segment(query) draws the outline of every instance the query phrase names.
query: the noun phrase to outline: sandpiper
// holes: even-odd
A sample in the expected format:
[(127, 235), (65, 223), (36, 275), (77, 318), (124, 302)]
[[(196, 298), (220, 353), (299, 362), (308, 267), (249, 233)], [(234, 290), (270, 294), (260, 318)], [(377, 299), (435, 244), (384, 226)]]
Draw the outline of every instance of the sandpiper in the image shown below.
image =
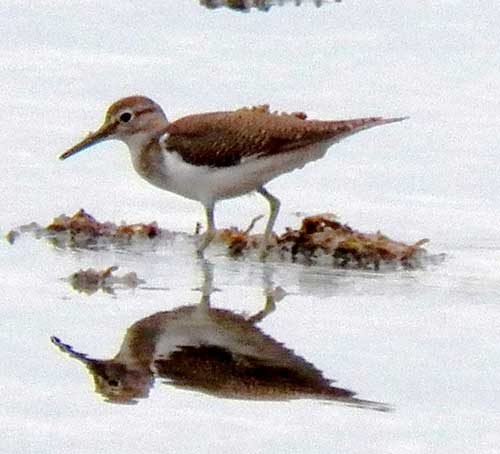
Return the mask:
[(104, 121), (100, 128), (61, 155), (59, 159), (65, 159), (91, 146), (107, 140), (117, 139), (128, 145), (133, 165), (139, 175), (155, 186), (202, 203), (206, 212), (207, 229), (196, 249), (200, 257), (215, 235), (214, 206), (219, 200), (237, 197), (255, 191), (262, 195), (270, 204), (270, 214), (265, 230), (262, 256), (266, 255), (281, 202), (264, 188), (265, 184), (280, 175), (302, 167), (309, 162), (321, 158), (331, 145), (353, 134), (372, 127), (401, 121), (408, 117), (390, 118), (373, 117), (340, 121), (307, 120), (304, 113), (280, 114), (270, 112), (268, 106), (260, 106), (232, 111), (194, 114), (169, 122), (161, 107), (151, 99), (141, 96), (131, 96), (117, 101), (108, 108)]

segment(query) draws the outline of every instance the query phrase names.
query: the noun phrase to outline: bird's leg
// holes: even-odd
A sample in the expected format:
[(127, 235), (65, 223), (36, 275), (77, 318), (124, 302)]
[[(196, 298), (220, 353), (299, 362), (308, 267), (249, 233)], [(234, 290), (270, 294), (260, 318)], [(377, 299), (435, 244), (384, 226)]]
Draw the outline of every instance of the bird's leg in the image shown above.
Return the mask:
[(199, 257), (203, 257), (204, 250), (206, 249), (213, 239), (216, 232), (215, 228), (214, 215), (214, 205), (213, 204), (205, 206), (205, 210), (207, 223), (207, 229), (203, 236), (201, 241), (197, 248), (197, 254)]
[(272, 293), (270, 293), (266, 295), (266, 301), (264, 309), (261, 310), (257, 313), (252, 316), (248, 317), (247, 319), (250, 323), (255, 324), (261, 321), (276, 309), (276, 306), (274, 297)]
[(269, 202), (270, 208), (270, 215), (265, 229), (264, 238), (264, 243), (261, 248), (260, 253), (260, 258), (263, 259), (267, 256), (267, 251), (273, 233), (273, 229), (275, 221), (279, 212), (280, 206), (280, 201), (276, 197), (270, 194), (263, 186), (256, 191), (260, 194)]
[(281, 286), (275, 286), (272, 277), (274, 273), (274, 268), (269, 264), (263, 264), (263, 290), (266, 300), (265, 307), (255, 314), (246, 319), (253, 324), (257, 323), (261, 321), (276, 309), (276, 304), (286, 297), (288, 294)]
[(199, 290), (202, 294), (198, 308), (201, 313), (207, 314), (210, 309), (210, 300), (211, 294), (218, 290), (213, 287), (213, 277), (214, 272), (213, 268), (213, 264), (209, 262), (205, 259), (201, 259), (200, 261), (203, 280), (202, 285), (194, 290)]

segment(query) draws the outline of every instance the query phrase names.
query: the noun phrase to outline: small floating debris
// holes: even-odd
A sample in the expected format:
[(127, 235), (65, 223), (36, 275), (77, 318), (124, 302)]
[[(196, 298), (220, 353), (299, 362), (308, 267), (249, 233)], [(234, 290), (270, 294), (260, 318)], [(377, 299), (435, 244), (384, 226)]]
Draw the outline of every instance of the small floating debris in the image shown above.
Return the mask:
[(86, 270), (80, 270), (70, 275), (67, 279), (72, 287), (77, 291), (89, 295), (95, 294), (99, 289), (108, 294), (114, 295), (116, 288), (133, 289), (146, 282), (139, 278), (135, 272), (130, 272), (121, 276), (117, 276), (113, 274), (120, 267), (116, 266), (112, 266), (100, 271), (90, 268)]
[(340, 3), (342, 0), (200, 0), (200, 5), (201, 5), (209, 9), (215, 9), (223, 7), (242, 12), (248, 12), (252, 9), (266, 12), (270, 10), (272, 6), (279, 5), (277, 6), (282, 6), (288, 3), (292, 3), (296, 6), (300, 6), (304, 3), (311, 3), (318, 7), (319, 7), (326, 3)]
[[(420, 240), (413, 244), (406, 244), (402, 242), (392, 240), (380, 232), (372, 233), (364, 233), (354, 230), (346, 224), (340, 223), (334, 214), (327, 213), (304, 218), (299, 229), (287, 228), (284, 234), (274, 237), (274, 243), (269, 247), (268, 254), (270, 258), (300, 263), (328, 265), (341, 268), (360, 269), (403, 268), (407, 269), (420, 268), (425, 264), (443, 260), (443, 256), (430, 255), (422, 246), (430, 240), (424, 239)], [(250, 253), (259, 251), (263, 242), (263, 236), (232, 228), (218, 231), (216, 239), (227, 246), (231, 256), (240, 256)]]
[(33, 222), (11, 231), (5, 237), (12, 245), (21, 233), (32, 233), (38, 238), (45, 238), (58, 247), (79, 247), (86, 248), (102, 244), (126, 245), (135, 241), (148, 240), (158, 240), (172, 234), (168, 231), (160, 229), (156, 222), (148, 223), (127, 224), (123, 222), (119, 225), (111, 222), (99, 222), (85, 210), (81, 209), (71, 216), (63, 214), (54, 218), (51, 224), (45, 227)]

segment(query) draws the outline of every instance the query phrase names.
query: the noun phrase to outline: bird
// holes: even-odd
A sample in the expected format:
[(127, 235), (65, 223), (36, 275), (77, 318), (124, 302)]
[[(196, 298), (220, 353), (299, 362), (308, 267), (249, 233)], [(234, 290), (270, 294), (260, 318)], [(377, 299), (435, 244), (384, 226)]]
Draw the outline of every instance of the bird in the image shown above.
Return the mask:
[(268, 182), (281, 175), (302, 167), (306, 164), (323, 157), (330, 146), (349, 136), (373, 127), (402, 121), (409, 117), (371, 117), (337, 121), (309, 120), (304, 112), (286, 113), (271, 112), (268, 105), (241, 108), (236, 110), (191, 114), (170, 122), (159, 104), (147, 97), (135, 95), (123, 98), (110, 105), (106, 112), (104, 121), (97, 131), (93, 132), (59, 156), (62, 161), (98, 143), (114, 139), (124, 142), (128, 147), (134, 169), (143, 178), (154, 186), (202, 203), (206, 218), (206, 230), (197, 245), (197, 253), (201, 258), (216, 234), (214, 215), (215, 205), (218, 201), (237, 197), (256, 191), (268, 201), (270, 209), (260, 256), (265, 259), (272, 239), (273, 229), (280, 207), (280, 200), (264, 188)]

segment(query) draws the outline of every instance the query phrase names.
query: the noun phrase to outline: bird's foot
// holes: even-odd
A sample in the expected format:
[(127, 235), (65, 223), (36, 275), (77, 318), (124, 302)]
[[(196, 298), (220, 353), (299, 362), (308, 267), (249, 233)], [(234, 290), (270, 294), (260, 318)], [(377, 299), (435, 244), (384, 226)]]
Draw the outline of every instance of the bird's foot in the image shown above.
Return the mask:
[(272, 247), (268, 238), (265, 238), (262, 244), (260, 245), (259, 250), (259, 260), (261, 261), (265, 261), (269, 255), (271, 247)]
[(259, 251), (259, 260), (263, 262), (266, 261), (267, 258), (269, 254), (267, 247), (261, 247)]
[(215, 236), (215, 230), (207, 230), (202, 236), (197, 247), (196, 252), (196, 253), (199, 258), (203, 258), (205, 249), (210, 245)]
[(252, 219), (249, 225), (246, 230), (243, 231), (244, 236), (245, 235), (249, 235), (255, 226), (255, 225), (258, 221), (264, 217), (263, 215), (258, 215)]

